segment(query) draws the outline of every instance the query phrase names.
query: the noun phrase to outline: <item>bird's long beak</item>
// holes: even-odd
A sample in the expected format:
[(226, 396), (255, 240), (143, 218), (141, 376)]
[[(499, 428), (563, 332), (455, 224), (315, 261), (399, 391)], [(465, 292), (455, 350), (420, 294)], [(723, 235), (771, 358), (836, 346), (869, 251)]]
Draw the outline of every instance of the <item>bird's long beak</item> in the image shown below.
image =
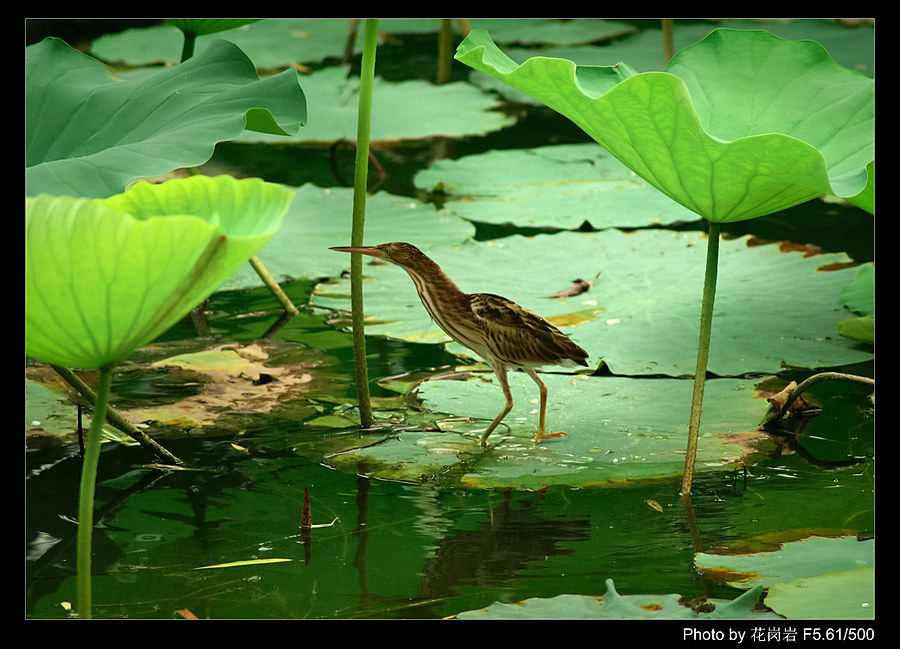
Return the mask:
[(377, 247), (373, 246), (351, 246), (347, 247), (331, 247), (330, 250), (352, 253), (358, 253), (384, 259), (386, 256), (384, 251)]

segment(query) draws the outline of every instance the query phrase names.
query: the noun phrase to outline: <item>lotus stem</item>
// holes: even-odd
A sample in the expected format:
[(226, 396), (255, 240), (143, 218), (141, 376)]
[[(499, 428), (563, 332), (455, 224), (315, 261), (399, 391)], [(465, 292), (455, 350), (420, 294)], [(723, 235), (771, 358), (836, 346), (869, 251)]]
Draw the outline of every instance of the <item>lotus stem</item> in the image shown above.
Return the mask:
[[(134, 426), (115, 410), (107, 404), (106, 413), (106, 419), (109, 423), (127, 434), (144, 447), (160, 457), (165, 462), (175, 465), (182, 464), (181, 460), (166, 449), (144, 432)], [(73, 372), (69, 369), (61, 366), (53, 365), (53, 369), (74, 389), (96, 409), (97, 394)]]
[(687, 451), (681, 489), (681, 495), (690, 495), (697, 452), (702, 405), (708, 361), (712, 319), (716, 289), (720, 231), (720, 224), (709, 222), (707, 254), (702, 303), (698, 352), (690, 419)]
[(195, 32), (189, 31), (183, 31), (184, 42), (181, 57), (181, 63), (189, 59), (193, 56), (194, 52), (197, 35)]
[[(363, 245), (367, 191), (370, 135), (378, 20), (366, 18), (360, 84), (357, 141), (354, 184), (351, 240), (353, 246)], [(356, 384), (361, 424), (363, 428), (370, 427), (374, 422), (371, 406), (367, 365), (362, 282), (362, 255), (351, 255), (351, 294), (352, 326)]]
[(451, 67), (453, 60), (453, 36), (452, 19), (440, 19), (438, 54), (437, 56), (438, 62), (437, 85), (442, 85), (448, 83), (451, 79)]
[(661, 19), (662, 37), (664, 63), (666, 66), (674, 55), (674, 42), (673, 33), (674, 23), (673, 19)]
[(876, 385), (874, 379), (866, 377), (839, 372), (823, 372), (812, 375), (800, 383), (791, 393), (789, 397), (780, 411), (771, 421), (778, 421), (789, 411), (792, 404), (803, 392), (816, 383), (825, 380), (843, 380), (860, 383), (872, 386)]
[(300, 312), (291, 301), (257, 255), (250, 257), (250, 264), (264, 283), (275, 296), (286, 312), (292, 315), (296, 315)]
[(92, 421), (83, 458), (79, 497), (77, 543), (77, 612), (80, 619), (91, 619), (92, 595), (91, 573), (92, 561), (92, 540), (95, 490), (103, 427), (105, 423), (110, 393), (112, 366), (108, 365), (100, 369), (100, 378)]

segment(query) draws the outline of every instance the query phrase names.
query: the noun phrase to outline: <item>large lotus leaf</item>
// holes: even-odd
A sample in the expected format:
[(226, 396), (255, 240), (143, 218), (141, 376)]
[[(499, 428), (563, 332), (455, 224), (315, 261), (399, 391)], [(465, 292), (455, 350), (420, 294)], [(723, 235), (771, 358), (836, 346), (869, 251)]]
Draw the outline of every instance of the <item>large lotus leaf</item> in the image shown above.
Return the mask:
[(44, 195), (26, 199), (25, 266), (26, 302), (26, 355), (36, 359), (64, 366), (94, 368), (120, 361), (167, 329), (212, 292), (278, 230), (292, 196), (283, 187), (253, 179), (239, 181), (227, 176), (212, 178), (197, 176), (156, 185), (140, 182), (124, 193), (103, 200)]
[[(279, 232), (258, 253), (269, 271), (278, 281), (297, 277), (318, 278), (338, 275), (349, 266), (349, 255), (328, 250), (331, 246), (348, 245), (353, 201), (353, 190), (349, 188), (335, 188), (325, 189), (308, 184), (295, 190), (295, 197)], [(444, 210), (436, 211), (432, 206), (404, 197), (379, 192), (368, 197), (366, 203), (366, 232), (373, 240), (382, 241), (402, 240), (412, 231), (421, 232), (420, 244), (429, 248), (458, 244), (474, 235), (474, 225)], [(222, 288), (239, 288), (262, 285), (259, 276), (249, 265), (239, 269)]]
[[(200, 55), (218, 39), (228, 40), (238, 46), (253, 62), (257, 68), (273, 68), (300, 63), (311, 63), (342, 56), (350, 25), (350, 19), (268, 19), (238, 28), (217, 32), (212, 36), (198, 36), (196, 43), (195, 55)], [(184, 38), (174, 26), (180, 26), (186, 21), (169, 19), (168, 24), (130, 29), (102, 36), (92, 43), (90, 53), (103, 60), (119, 62), (132, 66), (142, 66), (162, 62), (177, 63), (180, 59)], [(206, 24), (209, 18), (196, 21)], [(360, 41), (364, 30), (359, 29)], [(216, 23), (230, 22), (216, 19)]]
[[(165, 61), (177, 63), (184, 38), (172, 26), (229, 40), (239, 46), (258, 68), (272, 68), (298, 63), (311, 63), (343, 57), (345, 45), (352, 25), (350, 19), (306, 18), (281, 18), (263, 20), (237, 29), (235, 24), (249, 21), (233, 19), (166, 19), (169, 24), (131, 29), (103, 36), (92, 42), (90, 53), (101, 59), (139, 66)], [(508, 18), (504, 19), (475, 19), (471, 21), (474, 28), (489, 28), (499, 42), (574, 44), (599, 41), (635, 31), (635, 27), (620, 22), (598, 19), (561, 20)], [(396, 38), (383, 39), (385, 34), (436, 33), (441, 26), (438, 18), (381, 18), (379, 22), (379, 38), (390, 41), (391, 46), (403, 46), (403, 40)], [(197, 52), (207, 47), (211, 39), (200, 36), (197, 41)], [(357, 28), (357, 50), (361, 47), (364, 29)]]
[(768, 607), (786, 619), (875, 619), (875, 569), (873, 565), (845, 571), (829, 573), (814, 577), (805, 578), (784, 584), (780, 583), (770, 587), (765, 602)]
[(463, 612), (454, 617), (461, 619), (658, 619), (706, 620), (717, 619), (780, 619), (772, 613), (755, 611), (762, 590), (758, 589), (743, 594), (732, 601), (713, 599), (705, 601), (706, 606), (700, 613), (690, 607), (683, 596), (675, 594), (620, 595), (615, 589), (613, 579), (606, 579), (607, 593), (601, 597), (586, 595), (565, 594), (550, 598), (531, 598), (520, 602), (496, 603), (482, 609)]
[[(530, 441), (538, 424), (536, 384), (522, 372), (512, 372), (508, 376), (515, 406), (489, 440), (490, 448), (485, 452), (478, 443), (481, 434), (505, 402), (500, 387), (492, 375), (472, 376), (465, 380), (429, 380), (416, 389), (425, 410), (477, 420), (448, 420), (441, 425), (443, 432), (403, 432), (379, 444), (369, 445), (331, 459), (338, 468), (352, 469), (362, 460), (373, 475), (387, 479), (417, 481), (424, 477), (440, 477), (465, 487), (484, 488), (493, 487), (542, 488), (550, 485), (607, 486), (678, 476), (683, 469), (692, 381), (677, 379), (639, 379), (546, 373), (542, 377), (549, 389), (547, 423), (552, 432), (565, 431), (569, 435), (550, 439), (537, 446)], [(752, 380), (717, 379), (707, 382), (708, 405), (704, 409), (697, 471), (725, 470), (754, 450), (754, 444), (767, 437), (756, 430), (769, 405), (756, 391)]]
[(852, 311), (861, 315), (873, 315), (875, 311), (875, 277), (874, 264), (865, 264), (860, 266), (853, 281), (844, 287), (841, 293), (841, 303)]
[(844, 287), (841, 293), (841, 303), (852, 311), (862, 316), (857, 318), (850, 318), (839, 323), (838, 330), (842, 336), (870, 344), (874, 344), (875, 334), (875, 327), (874, 264), (867, 264), (860, 267), (855, 278), (852, 283)]
[(167, 23), (176, 27), (182, 32), (197, 35), (206, 35), (218, 33), (225, 31), (239, 29), (260, 20), (261, 19), (220, 19), (196, 18), (194, 19), (167, 19)]
[(444, 206), (450, 211), (472, 221), (502, 224), (511, 223), (519, 227), (551, 227), (577, 229), (586, 222), (596, 229), (611, 227), (643, 227), (698, 219), (697, 215), (669, 198), (634, 174), (600, 146), (591, 143), (547, 146), (524, 150), (502, 150), (439, 161), (416, 175), (416, 186), (428, 190), (439, 188), (453, 198)]
[(875, 552), (873, 540), (860, 541), (855, 535), (836, 538), (811, 537), (786, 543), (776, 550), (749, 554), (727, 555), (700, 553), (694, 558), (698, 569), (710, 578), (723, 580), (738, 588), (765, 587), (769, 589), (766, 604), (790, 619), (874, 619), (874, 576)]
[[(552, 320), (588, 351), (592, 365), (604, 360), (615, 374), (684, 376), (693, 374), (696, 362), (696, 341), (703, 277), (695, 271), (704, 264), (706, 238), (701, 233), (643, 230), (628, 234), (614, 229), (591, 233), (566, 232), (532, 237), (513, 236), (490, 242), (470, 242), (433, 252), (434, 258), (464, 291), (498, 293)], [(776, 244), (749, 246), (747, 237), (720, 242), (718, 292), (714, 312), (709, 371), (720, 376), (744, 375), (749, 372), (777, 373), (786, 365), (805, 367), (829, 367), (872, 359), (872, 352), (836, 335), (837, 323), (851, 314), (840, 304), (841, 289), (851, 281), (857, 270), (840, 267), (850, 261), (843, 253), (804, 257), (800, 252), (783, 252)], [(446, 335), (429, 319), (407, 274), (394, 265), (364, 265), (367, 333), (426, 343), (447, 340)], [(349, 280), (337, 280), (316, 290), (315, 303), (349, 310)], [(577, 277), (594, 282), (589, 291), (567, 298), (548, 298), (571, 285)], [(454, 352), (469, 353), (454, 344)]]
[(197, 166), (210, 158), (217, 142), (233, 139), (245, 129), (284, 135), (295, 134), (306, 118), (306, 102), (294, 69), (260, 80), (251, 62), (234, 44), (218, 40), (203, 52), (181, 64), (140, 75), (127, 81), (114, 77), (103, 63), (77, 52), (59, 39), (47, 39), (26, 48), (26, 191), (29, 196), (43, 193), (101, 198), (121, 191), (135, 178), (155, 176), (183, 166)]
[(602, 41), (607, 42), (638, 31), (635, 25), (613, 20), (580, 18), (576, 20), (564, 20), (541, 18), (475, 18), (470, 20), (472, 29), (488, 29), (498, 42), (511, 43), (534, 46), (551, 44), (560, 45), (572, 45)]
[[(453, 137), (470, 136), (496, 131), (513, 124), (515, 119), (497, 110), (500, 104), (498, 100), (463, 82), (456, 82), (439, 85), (420, 80), (392, 82), (376, 77), (373, 88), (374, 100), (371, 128), (371, 141), (381, 141), (438, 136)], [(332, 141), (340, 139), (355, 139), (357, 134), (359, 77), (349, 75), (344, 67), (331, 67), (303, 77), (304, 91), (309, 100), (309, 124), (301, 133), (303, 141)], [(238, 141), (279, 141), (275, 138), (257, 133), (243, 133)]]
[(566, 116), (640, 176), (689, 209), (713, 222), (733, 222), (772, 213), (829, 192), (849, 198), (866, 190), (866, 166), (874, 159), (874, 80), (835, 64), (822, 47), (812, 41), (786, 41), (764, 31), (718, 30), (674, 56), (665, 72), (631, 73), (626, 66), (579, 66), (565, 59), (534, 57), (519, 65), (499, 50), (484, 30), (473, 30), (460, 45), (455, 58), (520, 90)]

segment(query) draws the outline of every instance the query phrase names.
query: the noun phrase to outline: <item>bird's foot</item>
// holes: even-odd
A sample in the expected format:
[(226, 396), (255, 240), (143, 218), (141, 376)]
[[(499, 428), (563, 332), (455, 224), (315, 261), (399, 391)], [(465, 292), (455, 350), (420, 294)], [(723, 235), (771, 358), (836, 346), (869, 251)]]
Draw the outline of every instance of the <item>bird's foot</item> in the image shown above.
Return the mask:
[(562, 431), (549, 433), (545, 433), (538, 431), (534, 436), (531, 441), (535, 444), (539, 444), (543, 439), (560, 437), (564, 435), (568, 437), (568, 433)]

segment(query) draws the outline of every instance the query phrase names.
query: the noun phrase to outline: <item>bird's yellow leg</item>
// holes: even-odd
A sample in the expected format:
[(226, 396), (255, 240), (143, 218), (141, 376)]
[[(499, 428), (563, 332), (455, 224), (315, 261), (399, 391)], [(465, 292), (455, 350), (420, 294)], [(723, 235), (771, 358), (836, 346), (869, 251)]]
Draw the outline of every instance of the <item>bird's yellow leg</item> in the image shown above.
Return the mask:
[(505, 406), (488, 427), (483, 434), (480, 440), (480, 443), (484, 448), (487, 444), (487, 439), (493, 431), (510, 411), (513, 406), (513, 400), (507, 378), (507, 371), (504, 365), (498, 363), (491, 365), (500, 383), (505, 399)]
[(546, 386), (533, 369), (525, 368), (525, 370), (528, 374), (537, 384), (539, 388), (540, 400), (539, 428), (532, 440), (535, 444), (539, 443), (542, 439), (557, 437), (564, 435), (568, 436), (569, 433), (561, 432), (545, 433), (546, 427), (545, 428), (546, 419), (546, 407), (548, 390)]

